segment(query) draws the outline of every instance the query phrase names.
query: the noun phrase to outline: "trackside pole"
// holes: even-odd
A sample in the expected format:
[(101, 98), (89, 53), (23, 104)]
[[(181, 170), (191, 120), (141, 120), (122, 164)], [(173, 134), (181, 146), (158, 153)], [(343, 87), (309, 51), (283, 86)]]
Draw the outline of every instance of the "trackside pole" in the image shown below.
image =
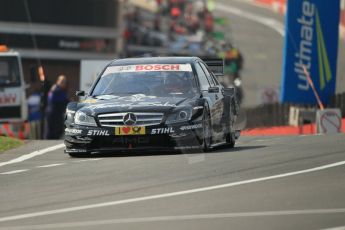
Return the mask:
[(303, 65), (304, 74), (306, 75), (308, 82), (312, 88), (314, 94), (316, 98), (318, 103), (321, 110), (324, 110), (324, 106), (316, 90), (313, 82), (307, 69), (305, 65)]

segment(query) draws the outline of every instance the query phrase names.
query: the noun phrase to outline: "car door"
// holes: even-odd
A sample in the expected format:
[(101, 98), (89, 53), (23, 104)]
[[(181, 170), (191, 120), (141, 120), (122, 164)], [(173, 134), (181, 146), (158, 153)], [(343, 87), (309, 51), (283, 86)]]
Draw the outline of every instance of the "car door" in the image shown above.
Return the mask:
[(223, 134), (223, 123), (222, 125), (224, 110), (224, 105), (223, 101), (224, 97), (222, 93), (222, 88), (221, 86), (211, 73), (206, 65), (202, 62), (200, 62), (200, 64), (203, 69), (210, 84), (211, 88), (213, 88), (213, 90), (209, 91), (209, 95), (213, 98), (214, 102), (213, 110), (214, 124), (213, 122), (214, 127), (214, 131), (220, 135), (221, 137)]
[(211, 94), (208, 92), (211, 85), (210, 86), (209, 80), (208, 80), (204, 71), (199, 62), (196, 62), (195, 65), (196, 72), (198, 76), (199, 86), (200, 84), (200, 89), (204, 98), (207, 100), (209, 106), (211, 119), (211, 123), (214, 124), (215, 120), (214, 121), (215, 108), (214, 106), (215, 102), (215, 96), (212, 94)]

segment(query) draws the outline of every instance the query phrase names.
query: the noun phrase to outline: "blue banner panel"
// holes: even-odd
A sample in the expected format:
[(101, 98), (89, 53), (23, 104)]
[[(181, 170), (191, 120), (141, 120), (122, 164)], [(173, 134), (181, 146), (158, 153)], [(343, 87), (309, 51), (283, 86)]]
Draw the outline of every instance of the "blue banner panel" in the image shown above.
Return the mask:
[(311, 87), (303, 70), (304, 65), (309, 72), (317, 91), (323, 103), (327, 104), (330, 96), (335, 94), (337, 58), (339, 34), (340, 0), (287, 0), (288, 5), (286, 19), (286, 28), (284, 58), (282, 79), (281, 102), (308, 104), (316, 104), (317, 102)]

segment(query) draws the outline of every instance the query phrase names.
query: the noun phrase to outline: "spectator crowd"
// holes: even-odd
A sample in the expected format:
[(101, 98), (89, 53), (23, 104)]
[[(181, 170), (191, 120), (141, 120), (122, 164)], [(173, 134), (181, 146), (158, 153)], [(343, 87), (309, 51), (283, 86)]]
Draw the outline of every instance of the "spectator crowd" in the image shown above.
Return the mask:
[(225, 73), (234, 79), (238, 78), (243, 65), (243, 58), (238, 48), (234, 46), (228, 37), (229, 33), (223, 32), (228, 29), (228, 23), (226, 19), (214, 17), (215, 0), (155, 0), (156, 4), (156, 9), (150, 11), (139, 7), (131, 6), (126, 6), (124, 35), (125, 45), (125, 56), (135, 56), (148, 55), (152, 56), (163, 55), (192, 55), (206, 57), (215, 57), (225, 59)]
[[(125, 43), (124, 48), (124, 56), (185, 55), (192, 55), (204, 57), (219, 58), (224, 59), (224, 72), (232, 81), (240, 77), (240, 71), (243, 65), (243, 58), (238, 48), (234, 47), (229, 38), (226, 36), (227, 20), (215, 17), (213, 13), (215, 6), (214, 0), (151, 0), (156, 2), (156, 9), (152, 11), (128, 4), (125, 5), (125, 26), (123, 34)], [(38, 67), (35, 71), (39, 81), (35, 84), (28, 100), (30, 117), (29, 115), (30, 124), (36, 124), (35, 130), (39, 133), (36, 138), (53, 139), (59, 139), (63, 134), (65, 108), (69, 100), (66, 92), (67, 84), (67, 78), (63, 75), (58, 76), (55, 85), (47, 80), (44, 71), (42, 67)]]

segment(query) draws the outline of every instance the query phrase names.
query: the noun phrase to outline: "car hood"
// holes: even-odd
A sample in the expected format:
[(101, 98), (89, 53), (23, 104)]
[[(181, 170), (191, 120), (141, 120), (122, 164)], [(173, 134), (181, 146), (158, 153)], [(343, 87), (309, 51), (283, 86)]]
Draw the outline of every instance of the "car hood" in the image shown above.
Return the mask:
[(166, 112), (170, 111), (179, 106), (185, 106), (192, 105), (196, 98), (172, 97), (164, 97), (148, 96), (140, 94), (129, 96), (122, 97), (111, 95), (106, 95), (95, 97), (97, 98), (90, 97), (83, 101), (80, 105), (83, 108), (79, 109), (89, 114), (94, 115), (106, 113), (127, 112)]

